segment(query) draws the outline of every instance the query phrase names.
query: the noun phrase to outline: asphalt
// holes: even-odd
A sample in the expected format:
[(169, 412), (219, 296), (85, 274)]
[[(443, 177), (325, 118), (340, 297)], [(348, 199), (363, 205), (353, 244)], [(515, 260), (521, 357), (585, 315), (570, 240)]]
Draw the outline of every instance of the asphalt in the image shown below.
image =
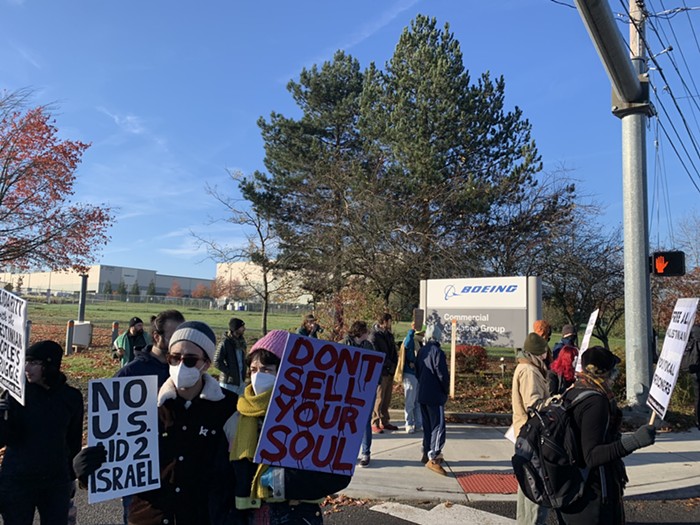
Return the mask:
[[(461, 475), (483, 473), (512, 473), (511, 460), (514, 445), (504, 437), (508, 426), (488, 426), (476, 424), (447, 424), (446, 444), (443, 452), (447, 477), (428, 470), (421, 462), (422, 433), (405, 434), (401, 421), (393, 421), (401, 430), (373, 435), (370, 466), (364, 468), (357, 466), (351, 484), (342, 492), (350, 497), (389, 501), (373, 509), (390, 513), (417, 523), (477, 523), (484, 525), (491, 523), (514, 523), (514, 521), (466, 507), (467, 503), (482, 500), (511, 501), (516, 499), (516, 494), (492, 493), (479, 493), (480, 486), (465, 493), (457, 478)], [(693, 429), (679, 432), (659, 432), (654, 445), (634, 452), (624, 459), (629, 480), (624, 497), (662, 500), (700, 497), (700, 430)], [(408, 507), (399, 503), (425, 503), (431, 501), (449, 503), (436, 506), (430, 511)]]

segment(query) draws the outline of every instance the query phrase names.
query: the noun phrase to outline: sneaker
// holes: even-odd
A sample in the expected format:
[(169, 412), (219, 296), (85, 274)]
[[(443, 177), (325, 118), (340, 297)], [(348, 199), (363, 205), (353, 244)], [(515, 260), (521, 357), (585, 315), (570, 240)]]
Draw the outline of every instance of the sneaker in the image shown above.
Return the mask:
[(368, 454), (366, 455), (362, 455), (360, 459), (359, 466), (361, 467), (365, 467), (369, 466), (370, 462), (370, 455)]
[(426, 464), (428, 463), (429, 459), (427, 453), (423, 453), (421, 460), (421, 463)]
[(383, 429), (387, 430), (394, 431), (398, 430), (398, 427), (392, 424), (388, 423), (384, 425), (383, 424)]
[(442, 467), (441, 462), (434, 460), (430, 460), (426, 463), (426, 467), (432, 471), (436, 473), (441, 475), (446, 476), (447, 474), (444, 468)]
[(405, 432), (408, 434), (416, 433), (415, 432), (415, 427), (411, 426), (406, 426), (405, 428)]
[(373, 425), (372, 425), (371, 429), (373, 434), (381, 434), (383, 433), (383, 429), (377, 426)]

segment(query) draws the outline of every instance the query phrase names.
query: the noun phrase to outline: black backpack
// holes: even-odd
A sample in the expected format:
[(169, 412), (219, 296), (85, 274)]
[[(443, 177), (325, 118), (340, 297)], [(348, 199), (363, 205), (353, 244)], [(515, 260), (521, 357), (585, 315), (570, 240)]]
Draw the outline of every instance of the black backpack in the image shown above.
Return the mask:
[(529, 418), (520, 431), (515, 443), (515, 454), (512, 458), (512, 465), (520, 487), (526, 497), (541, 506), (551, 508), (559, 508), (567, 506), (577, 500), (583, 494), (589, 470), (581, 467), (576, 463), (579, 456), (579, 440), (570, 423), (570, 413), (573, 406), (589, 395), (599, 393), (592, 390), (584, 390), (571, 400), (563, 396), (555, 396), (549, 399), (544, 407), (539, 410), (532, 408), (528, 409)]

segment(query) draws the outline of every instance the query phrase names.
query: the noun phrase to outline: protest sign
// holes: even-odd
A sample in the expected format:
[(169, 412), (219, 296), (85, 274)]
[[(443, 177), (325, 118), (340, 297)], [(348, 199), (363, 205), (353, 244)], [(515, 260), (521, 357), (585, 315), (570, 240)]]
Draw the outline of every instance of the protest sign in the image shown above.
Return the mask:
[(681, 361), (690, 331), (694, 323), (699, 298), (682, 298), (677, 300), (664, 340), (662, 351), (657, 363), (650, 388), (647, 404), (659, 417), (663, 419), (668, 408), (671, 396), (677, 380)]
[(366, 428), (380, 376), (384, 357), (380, 352), (289, 334), (254, 459), (256, 463), (349, 475), (353, 473), (361, 441)]
[(596, 323), (599, 312), (599, 309), (597, 309), (591, 313), (582, 341), (576, 363), (576, 371), (580, 372), (582, 369), (581, 362), (581, 358), (582, 354), (586, 351), (590, 343), (590, 339)]
[(107, 451), (107, 461), (88, 479), (88, 502), (94, 503), (158, 488), (160, 483), (158, 449), (157, 376), (140, 376), (90, 381), (88, 387), (88, 446), (102, 444)]
[(26, 335), (27, 315), (27, 301), (3, 289), (0, 289), (0, 385), (4, 388), (20, 403), (24, 405), (25, 384), (26, 380), (24, 372), (25, 368), (25, 357), (27, 345)]

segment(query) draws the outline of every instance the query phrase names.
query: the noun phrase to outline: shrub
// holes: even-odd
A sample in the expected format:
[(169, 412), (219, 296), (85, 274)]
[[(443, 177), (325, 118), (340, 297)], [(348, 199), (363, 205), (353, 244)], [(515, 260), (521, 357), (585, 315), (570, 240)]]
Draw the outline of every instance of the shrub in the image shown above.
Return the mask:
[(486, 369), (487, 365), (487, 353), (485, 348), (481, 346), (471, 345), (457, 345), (455, 359), (456, 359), (457, 367), (460, 372), (473, 372)]

